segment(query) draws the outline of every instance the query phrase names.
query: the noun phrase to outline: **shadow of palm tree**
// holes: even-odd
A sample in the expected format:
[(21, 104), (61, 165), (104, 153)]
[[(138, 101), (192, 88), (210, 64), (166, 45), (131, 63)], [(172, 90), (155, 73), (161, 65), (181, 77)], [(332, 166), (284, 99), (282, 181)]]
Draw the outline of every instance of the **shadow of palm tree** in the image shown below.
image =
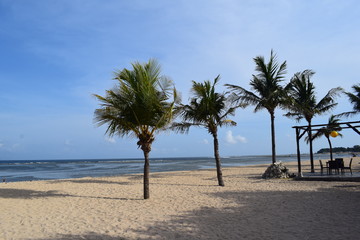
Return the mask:
[(87, 233), (85, 234), (78, 235), (66, 234), (61, 234), (57, 236), (51, 238), (41, 239), (34, 239), (37, 240), (86, 240), (126, 240), (126, 238), (124, 238), (116, 236), (116, 237), (104, 234), (94, 233)]
[(58, 193), (57, 191), (39, 191), (23, 189), (0, 189), (0, 198), (9, 198), (28, 199), (36, 198), (55, 197), (63, 197), (70, 196), (72, 195)]
[(64, 183), (86, 183), (103, 184), (108, 184), (125, 185), (129, 185), (132, 183), (130, 182), (123, 182), (109, 181), (97, 179), (73, 179), (69, 180), (59, 180), (48, 182), (54, 184), (63, 182)]
[(61, 193), (57, 191), (39, 191), (23, 189), (11, 189), (7, 188), (9, 189), (0, 189), (0, 199), (3, 198), (24, 199), (44, 198), (55, 197), (66, 197), (87, 198), (100, 199), (121, 200), (144, 200), (140, 198), (118, 198), (114, 197), (98, 196), (90, 196), (74, 195), (63, 193)]
[[(186, 240), (197, 239), (286, 239), (330, 239), (355, 239), (360, 235), (360, 229), (355, 227), (354, 223), (360, 222), (360, 206), (357, 201), (360, 197), (360, 191), (352, 191), (348, 188), (330, 188), (317, 191), (270, 191), (248, 192), (244, 191), (234, 192), (224, 192), (212, 194), (212, 196), (223, 199), (227, 201), (232, 200), (235, 204), (228, 207), (219, 208), (211, 207), (204, 207), (181, 215), (177, 215), (165, 222), (156, 222), (147, 229), (143, 230), (137, 230), (140, 234), (148, 236), (140, 239), (149, 239), (158, 233), (162, 234), (156, 239), (182, 239)], [(331, 207), (337, 205), (339, 201), (344, 205), (340, 208)], [(326, 199), (327, 205), (317, 199)]]

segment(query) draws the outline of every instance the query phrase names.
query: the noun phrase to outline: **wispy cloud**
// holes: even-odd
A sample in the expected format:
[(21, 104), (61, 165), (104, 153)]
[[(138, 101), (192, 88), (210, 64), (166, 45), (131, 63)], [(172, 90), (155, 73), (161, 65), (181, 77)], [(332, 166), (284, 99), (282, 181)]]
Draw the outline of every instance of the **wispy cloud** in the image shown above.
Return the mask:
[(240, 135), (238, 135), (234, 136), (232, 132), (232, 130), (231, 132), (230, 130), (226, 132), (226, 137), (225, 139), (227, 143), (232, 144), (237, 144), (238, 142), (242, 143), (246, 143), (247, 141), (248, 140), (244, 137)]
[(71, 140), (67, 139), (64, 141), (64, 145), (67, 146), (72, 146), (73, 145)]
[(8, 144), (4, 143), (0, 143), (0, 149), (1, 151), (10, 152), (15, 152), (16, 150), (20, 148), (21, 144), (19, 143)]
[(106, 141), (113, 144), (117, 142), (116, 141), (114, 138), (109, 137), (105, 137), (105, 141)]

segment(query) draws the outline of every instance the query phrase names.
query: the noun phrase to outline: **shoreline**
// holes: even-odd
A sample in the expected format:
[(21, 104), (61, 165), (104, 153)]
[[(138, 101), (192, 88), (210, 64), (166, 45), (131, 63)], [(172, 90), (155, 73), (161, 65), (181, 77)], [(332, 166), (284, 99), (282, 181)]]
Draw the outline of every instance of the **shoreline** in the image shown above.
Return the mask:
[[(31, 181), (46, 180), (67, 179), (89, 177), (96, 177), (117, 176), (141, 173), (143, 172), (143, 159), (138, 159), (132, 160), (128, 159), (108, 160), (91, 160), (75, 160), (45, 161), (41, 162), (35, 161), (27, 161), (4, 163), (0, 163), (0, 180), (6, 179), (7, 182)], [(213, 158), (194, 158), (156, 158), (150, 160), (150, 164), (151, 172), (166, 172), (187, 171), (201, 169), (211, 169), (216, 167), (215, 162)], [(266, 164), (270, 165), (271, 161), (270, 156), (253, 155), (249, 156), (226, 158), (221, 158), (222, 166), (225, 167), (251, 166), (251, 165)], [(285, 163), (296, 161), (296, 155), (279, 155), (277, 160)], [(315, 161), (326, 158), (326, 155), (315, 155)], [(307, 155), (302, 155), (302, 162), (307, 164)], [(345, 155), (338, 155), (335, 157), (349, 157)]]
[[(360, 207), (358, 203), (360, 196), (360, 183), (348, 182), (305, 182), (288, 179), (276, 179), (268, 180), (260, 179), (268, 164), (250, 166), (223, 168), (225, 187), (217, 186), (216, 169), (150, 173), (150, 199), (142, 200), (142, 174), (123, 175), (115, 177), (104, 177), (24, 182), (12, 182), (0, 185), (0, 239), (31, 239), (35, 240), (96, 239), (112, 240), (119, 239), (285, 239), (355, 239), (360, 233), (357, 224), (360, 220)], [(297, 169), (297, 162), (291, 162), (284, 164), (292, 171)], [(358, 158), (353, 164), (359, 172)], [(346, 231), (340, 231), (336, 229), (349, 229)], [(335, 222), (337, 227), (332, 227)]]
[[(85, 178), (108, 178), (127, 177), (135, 175), (143, 175), (143, 173), (126, 173), (124, 174), (113, 175), (101, 176), (88, 176), (73, 178), (46, 179), (24, 180), (13, 181), (9, 181), (5, 178), (0, 178), (1, 182), (0, 183), (10, 183), (27, 182), (31, 183), (31, 182), (54, 181), (78, 180)], [(205, 171), (209, 171), (213, 170), (216, 171), (216, 167), (206, 168), (201, 168), (189, 170), (175, 170), (153, 171), (152, 173), (151, 168), (153, 166), (150, 166), (150, 179), (152, 174), (161, 173), (167, 173), (169, 174), (179, 172)], [(256, 168), (263, 167), (263, 173), (270, 164), (270, 163), (252, 164), (246, 164), (238, 166), (222, 166), (222, 169), (233, 168)], [(288, 169), (290, 173), (298, 174), (298, 161), (282, 161), (280, 160), (276, 162), (282, 162)], [(302, 172), (310, 172), (310, 159), (301, 160), (302, 166)], [(314, 159), (314, 163), (316, 171), (320, 171), (319, 163), (319, 159)], [(345, 166), (348, 166), (351, 157), (345, 157), (344, 160)], [(360, 165), (360, 157), (354, 157), (355, 161), (353, 162), (353, 168), (357, 159)], [(323, 163), (327, 160), (322, 159)]]

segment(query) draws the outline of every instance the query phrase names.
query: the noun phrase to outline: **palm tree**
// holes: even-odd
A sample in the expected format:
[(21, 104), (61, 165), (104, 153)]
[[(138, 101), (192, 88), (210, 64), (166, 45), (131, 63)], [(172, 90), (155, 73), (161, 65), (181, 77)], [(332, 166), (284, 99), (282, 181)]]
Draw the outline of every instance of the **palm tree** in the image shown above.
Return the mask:
[[(167, 78), (160, 75), (161, 71), (160, 66), (155, 59), (150, 59), (147, 63), (141, 64), (137, 62), (132, 64), (133, 70), (124, 69), (115, 73), (115, 79), (119, 83), (111, 90), (107, 90), (105, 97), (93, 94), (101, 103), (101, 108), (95, 110), (95, 115), (94, 120), (100, 126), (105, 124), (108, 125), (106, 132), (109, 136), (117, 135), (121, 137), (128, 136), (132, 136), (138, 139), (137, 145), (143, 152), (145, 161), (144, 168), (144, 199), (150, 198), (149, 189), (149, 155), (153, 141), (155, 140), (155, 134), (160, 131), (167, 129), (170, 125), (173, 118), (174, 110), (174, 106), (178, 101), (176, 91), (171, 81)], [(170, 98), (173, 98), (170, 102)]]
[[(332, 132), (335, 131), (338, 133), (338, 136), (342, 137), (342, 134), (338, 132), (341, 131), (341, 128), (339, 124), (340, 119), (333, 115), (331, 115), (328, 121), (328, 125), (319, 129), (312, 137), (312, 140), (325, 136), (327, 139), (329, 144), (330, 154), (330, 159), (333, 160), (333, 156), (332, 145), (330, 138)], [(309, 139), (307, 136), (306, 140), (309, 141)]]
[(345, 92), (346, 95), (348, 96), (349, 100), (353, 105), (353, 111), (347, 112), (337, 115), (338, 116), (343, 116), (347, 117), (355, 115), (360, 113), (360, 84), (356, 84), (358, 85), (353, 85), (352, 88), (354, 91), (354, 93), (349, 92)]
[(215, 86), (221, 78), (217, 75), (213, 83), (206, 81), (203, 83), (192, 81), (192, 88), (191, 90), (194, 96), (190, 100), (190, 104), (181, 106), (181, 111), (182, 122), (173, 124), (173, 128), (177, 131), (183, 133), (188, 133), (190, 127), (193, 126), (203, 127), (207, 129), (209, 133), (213, 136), (214, 148), (214, 153), (216, 164), (218, 183), (220, 186), (224, 186), (224, 182), (222, 176), (221, 162), (219, 152), (218, 131), (218, 127), (230, 125), (234, 127), (237, 123), (226, 118), (230, 115), (234, 115), (235, 109), (227, 97), (226, 93), (219, 93), (215, 92)]
[(271, 128), (272, 150), (272, 162), (275, 163), (276, 161), (275, 127), (275, 109), (280, 106), (281, 106), (284, 99), (284, 89), (280, 84), (284, 79), (286, 72), (286, 60), (280, 66), (277, 62), (276, 54), (271, 51), (270, 59), (268, 63), (266, 64), (263, 56), (258, 56), (254, 58), (256, 66), (257, 75), (253, 75), (253, 79), (249, 82), (254, 92), (249, 91), (239, 86), (227, 84), (225, 85), (234, 92), (233, 96), (235, 100), (243, 104), (250, 105), (255, 105), (254, 113), (265, 108), (269, 112), (271, 120)]
[(311, 172), (314, 172), (313, 150), (312, 139), (312, 134), (311, 125), (313, 117), (317, 115), (321, 115), (326, 113), (333, 109), (337, 104), (335, 101), (335, 97), (343, 90), (340, 87), (334, 88), (328, 91), (328, 92), (318, 103), (315, 91), (315, 87), (313, 83), (309, 79), (316, 73), (311, 70), (305, 70), (302, 72), (295, 73), (290, 82), (286, 87), (288, 91), (288, 103), (287, 107), (289, 111), (285, 116), (294, 118), (299, 122), (303, 117), (308, 123), (308, 138), (309, 140), (310, 152)]

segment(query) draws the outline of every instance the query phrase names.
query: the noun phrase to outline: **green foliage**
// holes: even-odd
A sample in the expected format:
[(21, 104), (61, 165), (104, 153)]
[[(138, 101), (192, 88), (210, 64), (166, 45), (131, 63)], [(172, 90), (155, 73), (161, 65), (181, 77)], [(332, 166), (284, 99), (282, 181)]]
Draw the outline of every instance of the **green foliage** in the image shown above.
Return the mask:
[(111, 90), (106, 91), (106, 97), (95, 94), (94, 95), (101, 103), (101, 108), (95, 110), (95, 121), (99, 126), (107, 123), (108, 126), (106, 133), (110, 135), (118, 135), (120, 136), (133, 135), (141, 141), (148, 141), (153, 138), (154, 132), (166, 129), (172, 121), (174, 112), (174, 106), (178, 101), (176, 91), (171, 81), (167, 78), (160, 75), (161, 70), (159, 65), (156, 60), (151, 59), (146, 64), (141, 64), (137, 62), (132, 64), (133, 70), (124, 69), (115, 73), (115, 78), (117, 85)]
[(250, 85), (253, 91), (254, 92), (249, 91), (242, 87), (235, 85), (225, 84), (229, 89), (233, 91), (232, 99), (244, 106), (250, 105), (254, 105), (255, 107), (254, 111), (256, 112), (264, 108), (268, 110), (270, 114), (274, 113), (275, 108), (282, 104), (284, 100), (284, 90), (281, 84), (285, 77), (287, 64), (285, 60), (282, 64), (278, 64), (276, 55), (272, 50), (271, 53), (269, 63), (265, 63), (265, 60), (263, 56), (258, 56), (253, 59), (256, 65), (255, 72), (256, 70), (257, 74), (253, 76), (252, 80), (250, 81)]
[[(332, 131), (337, 131), (340, 137), (344, 136), (339, 132), (342, 130), (342, 129), (339, 124), (340, 119), (335, 116), (336, 115), (331, 115), (329, 118), (327, 125), (328, 123), (328, 125), (321, 128), (312, 136), (312, 140), (325, 136), (328, 140), (330, 137), (330, 135)], [(307, 136), (304, 140), (309, 141), (309, 139)]]
[(182, 118), (182, 122), (173, 124), (172, 128), (181, 133), (187, 133), (191, 126), (198, 126), (205, 127), (209, 133), (213, 134), (217, 132), (217, 128), (225, 125), (235, 126), (237, 123), (226, 118), (230, 115), (234, 115), (236, 107), (234, 105), (229, 99), (226, 93), (219, 93), (215, 91), (215, 85), (220, 81), (220, 76), (217, 76), (213, 83), (206, 81), (200, 83), (193, 81), (191, 91), (193, 95), (188, 105), (181, 105), (178, 109), (179, 113)]
[(315, 115), (321, 115), (326, 113), (334, 108), (337, 104), (335, 101), (335, 97), (339, 95), (342, 90), (340, 87), (329, 90), (327, 94), (318, 102), (315, 91), (315, 87), (313, 83), (310, 79), (315, 73), (314, 71), (310, 70), (305, 70), (302, 72), (295, 73), (290, 82), (286, 87), (288, 96), (286, 107), (289, 111), (285, 116), (294, 118), (299, 121), (300, 119), (305, 118), (309, 123)]
[(358, 85), (353, 85), (352, 88), (354, 91), (354, 93), (349, 92), (345, 92), (345, 96), (346, 94), (350, 102), (353, 106), (353, 111), (343, 113), (338, 115), (338, 116), (342, 116), (349, 117), (357, 114), (360, 113), (360, 84), (356, 84)]
[[(341, 153), (344, 152), (360, 152), (360, 145), (355, 145), (352, 147), (336, 147), (332, 148), (333, 150), (333, 152)], [(316, 153), (328, 153), (330, 152), (330, 148), (322, 148)]]

